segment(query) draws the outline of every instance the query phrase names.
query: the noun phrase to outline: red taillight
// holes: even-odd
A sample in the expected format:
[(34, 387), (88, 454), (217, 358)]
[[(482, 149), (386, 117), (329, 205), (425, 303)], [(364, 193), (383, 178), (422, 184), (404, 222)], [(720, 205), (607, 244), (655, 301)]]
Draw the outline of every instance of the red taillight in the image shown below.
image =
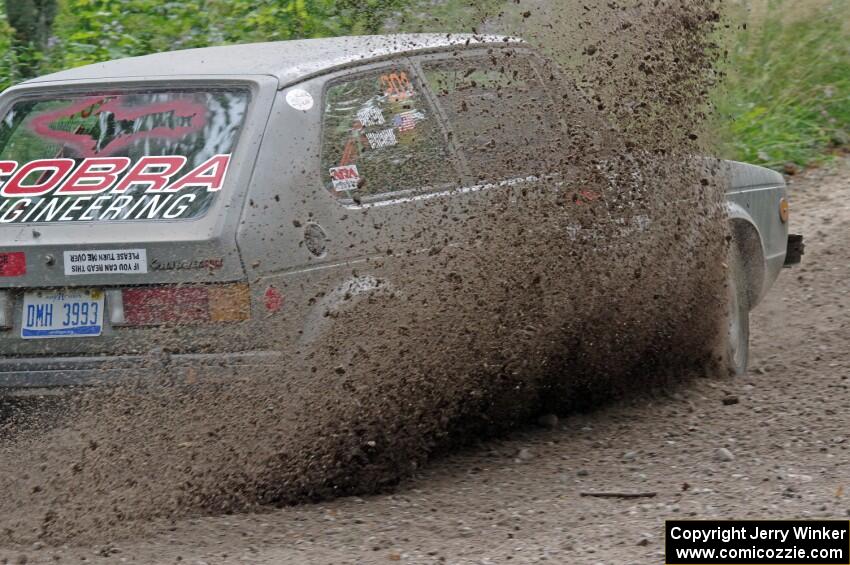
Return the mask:
[(242, 284), (211, 286), (190, 286), (140, 287), (109, 291), (110, 317), (113, 326), (142, 326), (196, 324), (210, 322), (226, 322), (247, 320), (250, 316), (250, 295), (248, 285)]
[(203, 322), (209, 319), (208, 297), (206, 289), (202, 287), (174, 288), (135, 288), (123, 290), (122, 295), (124, 308), (125, 324), (130, 325), (181, 324)]
[(0, 277), (18, 277), (26, 274), (26, 257), (24, 252), (5, 252), (0, 254)]

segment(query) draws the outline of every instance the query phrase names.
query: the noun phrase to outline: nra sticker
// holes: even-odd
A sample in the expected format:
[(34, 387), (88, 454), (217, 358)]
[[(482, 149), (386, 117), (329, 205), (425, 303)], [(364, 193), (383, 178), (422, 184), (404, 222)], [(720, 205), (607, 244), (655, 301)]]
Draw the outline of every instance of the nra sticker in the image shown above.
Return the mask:
[(11, 277), (22, 276), (26, 274), (26, 258), (24, 252), (13, 252), (9, 253), (0, 253), (0, 277)]
[(308, 92), (302, 89), (292, 89), (287, 93), (286, 98), (287, 103), (293, 108), (297, 110), (306, 111), (312, 109), (314, 102), (312, 95)]
[(334, 190), (338, 192), (345, 191), (357, 190), (359, 184), (360, 178), (358, 169), (356, 165), (348, 165), (331, 168), (329, 172), (332, 180)]
[(146, 249), (119, 249), (115, 250), (92, 250), (64, 251), (64, 267), (66, 276), (74, 275), (119, 274), (144, 274), (148, 272)]

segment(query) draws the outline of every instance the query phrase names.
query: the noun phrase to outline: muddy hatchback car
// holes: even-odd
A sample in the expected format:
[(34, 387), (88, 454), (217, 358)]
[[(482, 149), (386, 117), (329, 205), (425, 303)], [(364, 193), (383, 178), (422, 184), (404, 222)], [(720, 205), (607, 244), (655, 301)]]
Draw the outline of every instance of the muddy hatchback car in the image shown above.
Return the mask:
[[(555, 109), (551, 65), (519, 40), (501, 37), (421, 35), (327, 39), (191, 50), (92, 65), (36, 79), (4, 92), (0, 103), (0, 387), (40, 387), (115, 382), (146, 367), (186, 376), (241, 372), (282, 363), (281, 341), (305, 344), (324, 339), (329, 315), (338, 305), (387, 288), (370, 271), (371, 259), (434, 252), (417, 239), (424, 202), (447, 235), (439, 238), (451, 247), (455, 211), (434, 214), (434, 203), (467, 198), (490, 189), (537, 182), (543, 157), (570, 129)], [(749, 254), (742, 262), (750, 278), (738, 280), (730, 333), (738, 348), (746, 349), (746, 314), (774, 280), (786, 257), (787, 218), (780, 213), (785, 185), (776, 173), (742, 165), (733, 170), (736, 186), (729, 205)], [(650, 224), (652, 216), (622, 207), (623, 233), (638, 234)], [(605, 195), (581, 191), (576, 198), (591, 208)], [(486, 133), (507, 128), (512, 132), (497, 143)]]

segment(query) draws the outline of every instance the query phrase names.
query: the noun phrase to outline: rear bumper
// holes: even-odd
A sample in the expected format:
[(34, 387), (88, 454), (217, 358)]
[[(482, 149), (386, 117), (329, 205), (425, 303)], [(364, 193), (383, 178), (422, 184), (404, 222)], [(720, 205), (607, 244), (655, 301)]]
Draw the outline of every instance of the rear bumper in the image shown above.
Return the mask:
[(41, 388), (119, 384), (147, 381), (157, 378), (179, 379), (191, 382), (197, 380), (213, 378), (230, 378), (250, 375), (255, 371), (268, 370), (275, 366), (280, 366), (281, 353), (268, 351), (219, 354), (170, 354), (158, 352), (149, 355), (102, 357), (49, 357), (27, 358), (0, 358), (0, 389)]

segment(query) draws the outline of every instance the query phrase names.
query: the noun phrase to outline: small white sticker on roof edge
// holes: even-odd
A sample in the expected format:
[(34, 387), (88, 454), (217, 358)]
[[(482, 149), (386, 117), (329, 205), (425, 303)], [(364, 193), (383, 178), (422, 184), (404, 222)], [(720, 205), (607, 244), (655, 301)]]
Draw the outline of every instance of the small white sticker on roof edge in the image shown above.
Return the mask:
[(311, 109), (314, 105), (314, 99), (310, 93), (300, 88), (296, 88), (289, 91), (286, 96), (286, 100), (289, 105), (296, 110), (307, 111)]

